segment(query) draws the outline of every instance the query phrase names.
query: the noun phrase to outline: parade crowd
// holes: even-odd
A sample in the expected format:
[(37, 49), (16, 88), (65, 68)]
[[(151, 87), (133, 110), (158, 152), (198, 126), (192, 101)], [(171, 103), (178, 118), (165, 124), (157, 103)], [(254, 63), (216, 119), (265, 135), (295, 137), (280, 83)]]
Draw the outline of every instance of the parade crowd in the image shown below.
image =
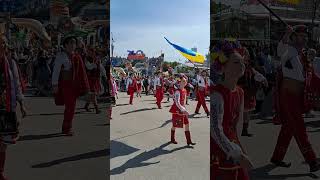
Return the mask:
[[(317, 57), (320, 52), (316, 50), (318, 46), (317, 44), (310, 46), (309, 34), (308, 27), (304, 25), (298, 25), (294, 26), (288, 26), (287, 30), (282, 39), (277, 44), (276, 48), (253, 45), (253, 43), (246, 42), (242, 42), (235, 40), (222, 40), (214, 43), (211, 51), (212, 55), (211, 68), (211, 80), (213, 84), (210, 88), (211, 100), (211, 117), (210, 121), (211, 131), (211, 140), (210, 144), (211, 160), (211, 179), (246, 180), (250, 179), (249, 172), (254, 166), (250, 158), (250, 155), (241, 144), (237, 131), (237, 125), (242, 122), (242, 131), (241, 136), (249, 137), (254, 136), (248, 131), (250, 119), (254, 113), (260, 113), (260, 118), (267, 116), (271, 116), (273, 124), (282, 126), (281, 127), (270, 162), (277, 167), (289, 168), (292, 163), (283, 161), (290, 144), (292, 138), (294, 138), (306, 162), (310, 168), (310, 172), (318, 171), (320, 167), (316, 154), (309, 140), (304, 121), (304, 117), (314, 117), (314, 110), (319, 109), (320, 81), (320, 57)], [(272, 99), (271, 115), (266, 114), (262, 105), (267, 96)], [(270, 50), (274, 51), (271, 56)]]
[(93, 104), (96, 115), (101, 113), (97, 100), (98, 97), (108, 96), (109, 90), (109, 85), (105, 65), (108, 58), (106, 50), (103, 48), (87, 45), (83, 42), (82, 38), (72, 35), (63, 37), (61, 47), (41, 48), (32, 47), (25, 48), (21, 51), (9, 44), (5, 36), (1, 36), (0, 43), (0, 119), (1, 138), (0, 149), (0, 180), (6, 180), (4, 173), (7, 146), (11, 144), (16, 144), (19, 137), (19, 132), (20, 118), (17, 117), (16, 110), (19, 106), (23, 118), (28, 116), (25, 105), (25, 94), (30, 94), (33, 88), (33, 95), (49, 96), (53, 96), (55, 105), (65, 107), (63, 122), (61, 128), (61, 134), (65, 136), (74, 136), (73, 123), (77, 100), (81, 97), (86, 101), (84, 109), (89, 112), (91, 111), (90, 105)]
[[(112, 90), (112, 95), (116, 97), (119, 90), (126, 92), (129, 97), (129, 105), (134, 105), (135, 97), (136, 95), (138, 101), (142, 94), (149, 95), (154, 95), (156, 104), (158, 109), (162, 109), (162, 101), (166, 98), (166, 102), (170, 102), (170, 99), (173, 99), (173, 103), (169, 111), (172, 115), (172, 125), (170, 138), (172, 143), (177, 144), (175, 137), (175, 132), (176, 128), (185, 128), (185, 135), (188, 145), (196, 145), (191, 139), (191, 135), (189, 125), (189, 113), (186, 108), (188, 104), (189, 99), (196, 100), (197, 102), (195, 114), (201, 114), (200, 109), (202, 106), (208, 118), (210, 115), (209, 110), (206, 104), (206, 99), (209, 95), (209, 79), (207, 71), (197, 69), (194, 76), (181, 73), (175, 73), (172, 71), (164, 72), (158, 71), (153, 74), (153, 76), (143, 76), (138, 73), (133, 72), (128, 72), (128, 76), (123, 76), (118, 80), (111, 78)], [(112, 108), (109, 112), (110, 119), (112, 119)]]

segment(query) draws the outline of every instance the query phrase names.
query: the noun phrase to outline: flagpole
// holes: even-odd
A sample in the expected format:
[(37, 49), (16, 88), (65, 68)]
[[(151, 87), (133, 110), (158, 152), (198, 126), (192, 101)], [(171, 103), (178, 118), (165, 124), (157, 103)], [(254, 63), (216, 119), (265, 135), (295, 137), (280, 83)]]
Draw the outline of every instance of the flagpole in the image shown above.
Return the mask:
[(281, 22), (286, 26), (287, 26), (289, 25), (285, 22), (276, 14), (261, 0), (256, 0), (259, 1), (262, 6), (263, 6), (274, 16)]

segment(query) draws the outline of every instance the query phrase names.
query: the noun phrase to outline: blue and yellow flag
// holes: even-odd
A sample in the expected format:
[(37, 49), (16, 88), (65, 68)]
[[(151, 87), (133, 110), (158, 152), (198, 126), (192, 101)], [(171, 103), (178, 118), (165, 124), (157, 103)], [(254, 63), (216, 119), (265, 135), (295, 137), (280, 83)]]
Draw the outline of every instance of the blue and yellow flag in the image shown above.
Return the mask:
[(194, 63), (198, 63), (203, 64), (205, 60), (205, 57), (202, 55), (198, 53), (188, 49), (182, 47), (172, 43), (166, 38), (164, 37), (168, 43), (174, 47), (175, 49), (179, 51), (181, 55), (188, 59), (190, 62)]

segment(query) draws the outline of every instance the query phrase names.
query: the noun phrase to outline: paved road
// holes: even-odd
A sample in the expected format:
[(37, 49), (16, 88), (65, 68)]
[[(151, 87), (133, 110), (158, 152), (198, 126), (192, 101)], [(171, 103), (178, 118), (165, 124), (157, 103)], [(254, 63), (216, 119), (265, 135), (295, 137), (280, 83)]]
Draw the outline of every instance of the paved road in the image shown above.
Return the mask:
[[(28, 110), (29, 116), (22, 121), (20, 139), (16, 145), (11, 145), (8, 150), (8, 155), (6, 167), (6, 171), (10, 180), (20, 180), (24, 179), (41, 180), (106, 180), (107, 174), (106, 162), (109, 151), (107, 148), (107, 141), (108, 127), (106, 124), (105, 111), (97, 116), (95, 113), (86, 113), (82, 108), (84, 103), (79, 100), (77, 112), (74, 122), (74, 126), (75, 136), (71, 137), (59, 136), (63, 115), (63, 107), (58, 107), (54, 105), (53, 99), (44, 97), (27, 97), (26, 104)], [(101, 105), (105, 110), (105, 105)]]
[[(320, 174), (319, 172), (312, 174), (308, 173), (310, 167), (303, 162), (303, 158), (294, 139), (292, 140), (288, 151), (286, 155), (285, 161), (293, 162), (291, 168), (276, 168), (272, 165), (269, 162), (273, 152), (281, 126), (277, 126), (272, 124), (271, 117), (263, 119), (258, 119), (253, 116), (253, 117), (250, 123), (250, 131), (255, 135), (252, 137), (240, 137), (242, 144), (248, 153), (253, 162), (255, 167), (251, 172), (251, 179), (256, 180), (309, 180), (317, 178)], [(316, 115), (315, 118), (305, 118), (308, 133), (316, 154), (320, 156), (320, 146), (319, 142), (320, 134), (320, 112), (315, 112)], [(269, 113), (272, 112), (272, 96), (271, 91), (267, 96), (263, 105), (263, 110), (264, 114), (272, 115)]]
[[(309, 173), (309, 166), (304, 163), (303, 157), (299, 150), (297, 145), (294, 139), (292, 140), (288, 151), (286, 155), (285, 160), (286, 161), (292, 162), (292, 167), (288, 169), (284, 168), (276, 168), (268, 163), (272, 155), (277, 139), (278, 134), (280, 130), (280, 126), (276, 126), (272, 124), (270, 120), (255, 119), (251, 121), (251, 125), (250, 130), (255, 134), (254, 137), (246, 138), (241, 138), (242, 143), (244, 147), (255, 164), (255, 168), (252, 172), (252, 179), (256, 180), (308, 180), (320, 178), (320, 172), (312, 173), (314, 174)], [(305, 120), (310, 140), (317, 155), (320, 157), (320, 145), (319, 141), (320, 137), (320, 115), (319, 112), (315, 118), (306, 118)]]
[[(176, 180), (183, 179), (192, 180), (209, 179), (209, 119), (201, 115), (190, 119), (193, 138), (198, 144), (193, 149), (185, 148), (185, 142), (182, 129), (177, 132), (178, 145), (167, 144), (169, 139), (170, 123), (170, 115), (168, 111), (170, 103), (164, 103), (164, 109), (160, 110), (156, 108), (154, 97), (151, 96), (134, 99), (134, 105), (131, 106), (127, 105), (128, 101), (127, 95), (121, 94), (118, 100), (118, 107), (114, 108), (113, 120), (111, 120), (111, 180), (125, 180), (127, 179), (142, 180), (146, 179), (151, 180)], [(289, 151), (287, 153), (285, 160), (292, 162), (292, 167), (288, 169), (284, 168), (276, 168), (268, 163), (273, 151), (279, 131), (280, 126), (273, 125), (269, 119), (252, 119), (250, 126), (250, 130), (255, 136), (250, 138), (245, 137), (241, 137), (242, 144), (247, 151), (253, 162), (255, 167), (251, 172), (251, 179), (256, 180), (303, 180), (320, 179), (320, 172), (310, 173), (307, 165), (303, 162), (303, 158), (294, 140), (292, 140)], [(305, 119), (310, 140), (318, 156), (320, 157), (320, 113), (316, 113), (316, 117)], [(194, 112), (195, 102), (191, 100), (191, 105), (187, 106), (190, 112)]]
[[(193, 141), (197, 142), (193, 149), (187, 147), (184, 134), (184, 130), (180, 129), (176, 130), (177, 145), (169, 144), (171, 123), (171, 115), (168, 111), (173, 102), (163, 104), (164, 109), (156, 109), (155, 98), (152, 96), (147, 96), (143, 95), (143, 98), (134, 98), (134, 105), (127, 105), (129, 99), (126, 94), (120, 94), (119, 98), (117, 102), (118, 106), (113, 109), (113, 118), (111, 121), (111, 151), (110, 155), (111, 161), (111, 180), (196, 180), (209, 179), (209, 161), (208, 157), (209, 151), (209, 120), (202, 109), (199, 111), (203, 114), (197, 115), (190, 119), (191, 124), (190, 128)], [(190, 101), (190, 104), (187, 108), (191, 115), (195, 110), (196, 101)]]

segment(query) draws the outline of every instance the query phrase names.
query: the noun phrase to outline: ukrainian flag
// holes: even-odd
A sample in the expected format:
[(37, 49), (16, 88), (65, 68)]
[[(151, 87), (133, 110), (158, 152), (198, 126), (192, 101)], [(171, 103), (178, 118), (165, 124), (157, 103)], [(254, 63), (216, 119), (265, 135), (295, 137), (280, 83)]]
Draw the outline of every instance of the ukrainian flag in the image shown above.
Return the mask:
[(188, 49), (182, 47), (172, 43), (166, 38), (164, 37), (168, 43), (174, 47), (175, 49), (179, 51), (181, 55), (188, 59), (190, 62), (194, 63), (198, 63), (203, 64), (205, 60), (205, 57), (202, 55), (198, 53)]

